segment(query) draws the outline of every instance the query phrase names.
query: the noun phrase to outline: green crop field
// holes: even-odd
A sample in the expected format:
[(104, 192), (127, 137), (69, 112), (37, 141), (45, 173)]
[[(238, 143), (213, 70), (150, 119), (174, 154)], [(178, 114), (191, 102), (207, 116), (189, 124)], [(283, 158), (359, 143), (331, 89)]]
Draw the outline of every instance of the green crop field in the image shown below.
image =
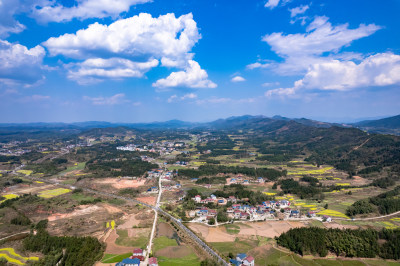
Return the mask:
[(149, 241), (150, 229), (140, 233), (138, 236), (133, 237), (129, 237), (128, 234), (127, 230), (120, 229), (116, 231), (119, 236), (115, 242), (117, 245), (135, 247), (145, 249)]
[(155, 252), (162, 249), (166, 247), (172, 246), (176, 246), (178, 245), (175, 239), (171, 239), (165, 236), (161, 236), (154, 239), (153, 244), (153, 252)]
[(123, 254), (118, 254), (120, 255), (114, 254), (105, 254), (102, 259), (101, 262), (104, 263), (115, 263), (120, 262), (124, 259), (129, 257), (133, 254), (131, 253), (127, 253)]

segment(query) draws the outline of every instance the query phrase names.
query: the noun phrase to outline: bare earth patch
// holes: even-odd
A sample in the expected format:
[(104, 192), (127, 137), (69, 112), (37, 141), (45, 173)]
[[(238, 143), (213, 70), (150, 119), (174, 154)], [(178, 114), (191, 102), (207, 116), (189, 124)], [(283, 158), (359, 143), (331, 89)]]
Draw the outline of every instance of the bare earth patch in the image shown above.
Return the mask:
[(272, 238), (276, 236), (278, 236), (284, 232), (285, 232), (292, 228), (304, 227), (305, 225), (304, 224), (300, 222), (278, 221), (266, 221), (268, 222), (246, 223), (246, 225), (240, 225), (240, 230), (239, 235), (257, 235)]
[(102, 207), (104, 207), (108, 212), (109, 213), (111, 214), (123, 212), (120, 208), (107, 204), (103, 204)]
[(209, 231), (209, 227), (206, 226), (201, 224), (192, 223), (188, 225), (190, 226), (189, 227), (195, 232), (199, 235), (205, 238), (208, 236)]
[(134, 226), (138, 226), (141, 221), (135, 218), (136, 214), (132, 214), (124, 217), (122, 219), (127, 220), (124, 223), (118, 226), (118, 229), (130, 229), (134, 227)]
[(169, 237), (167, 238), (172, 238), (174, 234), (174, 230), (173, 229), (169, 224), (165, 223), (159, 223), (157, 227), (157, 237), (164, 236)]
[(217, 227), (208, 227), (204, 225), (198, 224), (191, 224), (190, 227), (193, 230), (204, 238), (206, 242), (232, 242), (234, 241), (236, 237), (227, 233), (225, 227), (221, 226)]
[(33, 194), (37, 194), (39, 191), (52, 189), (57, 188), (53, 185), (47, 185), (34, 183), (36, 184), (28, 186), (15, 186), (6, 190), (8, 192), (6, 193), (11, 193), (19, 195), (25, 194), (29, 194), (29, 193)]
[(138, 200), (151, 205), (155, 205), (156, 201), (156, 197), (153, 197), (149, 196), (147, 197), (138, 197), (137, 200)]
[(112, 231), (109, 236), (105, 241), (106, 244), (106, 248), (105, 253), (112, 254), (121, 254), (125, 253), (132, 252), (134, 247), (126, 247), (115, 244), (116, 239), (119, 237), (115, 230), (112, 230)]
[(50, 216), (48, 218), (49, 221), (53, 221), (61, 219), (69, 218), (73, 217), (78, 216), (89, 214), (97, 211), (102, 208), (96, 205), (82, 205), (72, 212), (68, 213), (57, 213), (53, 214)]
[(353, 225), (345, 225), (334, 223), (324, 223), (324, 224), (326, 228), (341, 229), (357, 229), (360, 227)]
[(111, 184), (114, 188), (118, 189), (131, 188), (137, 188), (142, 186), (145, 185), (146, 180), (144, 179), (129, 180), (129, 179), (110, 178), (106, 178), (96, 182), (96, 183), (103, 184)]
[(190, 248), (186, 246), (176, 246), (172, 247), (167, 247), (160, 250), (156, 252), (156, 256), (161, 256), (169, 258), (181, 258), (190, 255), (192, 252)]

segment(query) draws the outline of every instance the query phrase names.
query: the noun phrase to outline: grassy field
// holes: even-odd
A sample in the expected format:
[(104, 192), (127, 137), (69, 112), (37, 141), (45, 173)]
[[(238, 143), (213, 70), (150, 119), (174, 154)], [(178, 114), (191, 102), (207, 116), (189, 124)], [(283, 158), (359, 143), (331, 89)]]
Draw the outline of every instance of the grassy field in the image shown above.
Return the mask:
[(400, 262), (395, 262), (380, 260), (365, 259), (351, 260), (335, 259), (325, 259), (319, 258), (317, 259), (310, 256), (306, 256), (302, 257), (298, 255), (281, 251), (275, 248), (271, 248), (270, 250), (261, 252), (254, 251), (249, 253), (255, 258), (256, 265), (296, 265), (319, 266), (362, 266), (368, 265), (385, 266), (400, 265)]
[(175, 239), (171, 239), (165, 236), (161, 236), (154, 239), (153, 246), (153, 252), (155, 252), (162, 249), (166, 247), (173, 246), (178, 246), (178, 245)]
[(241, 253), (245, 253), (249, 251), (258, 246), (258, 241), (256, 240), (241, 240), (238, 238), (233, 242), (215, 242), (209, 243), (211, 246), (227, 257), (231, 251), (234, 254)]
[(240, 227), (238, 225), (234, 224), (228, 224), (224, 225), (226, 229), (226, 231), (230, 234), (238, 234), (240, 231)]
[(150, 230), (143, 232), (137, 236), (133, 237), (129, 237), (128, 234), (127, 230), (119, 229), (118, 228), (117, 233), (119, 236), (116, 241), (115, 243), (118, 245), (132, 247), (136, 247), (144, 249), (147, 245), (149, 240)]
[(200, 261), (198, 257), (193, 253), (191, 255), (185, 256), (181, 258), (169, 258), (161, 256), (158, 257), (158, 262), (160, 266), (196, 266), (200, 265)]
[(31, 175), (33, 172), (32, 170), (19, 170), (16, 172), (23, 174), (27, 176)]
[(133, 254), (131, 253), (126, 253), (124, 254), (105, 254), (102, 259), (101, 262), (104, 263), (115, 263), (120, 262), (124, 259), (129, 257)]
[(77, 181), (74, 179), (67, 179), (69, 180), (65, 180), (61, 182), (62, 184), (71, 185), (75, 183)]
[(59, 173), (61, 175), (65, 175), (70, 172), (72, 171), (79, 170), (83, 170), (85, 167), (86, 163), (84, 162), (82, 163), (76, 163), (75, 165), (67, 167), (67, 169)]
[(91, 196), (83, 194), (84, 193), (72, 193), (71, 196), (72, 199), (78, 201), (84, 201), (82, 200), (89, 201), (93, 201), (95, 198)]

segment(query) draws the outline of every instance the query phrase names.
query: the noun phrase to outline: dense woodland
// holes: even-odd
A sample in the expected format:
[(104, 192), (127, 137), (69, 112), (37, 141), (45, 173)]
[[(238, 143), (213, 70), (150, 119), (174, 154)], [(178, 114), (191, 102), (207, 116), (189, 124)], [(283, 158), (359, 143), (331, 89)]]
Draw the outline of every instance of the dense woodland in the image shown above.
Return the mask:
[(87, 265), (93, 265), (96, 261), (100, 260), (103, 254), (104, 247), (96, 238), (90, 237), (73, 237), (65, 236), (61, 237), (49, 235), (44, 229), (39, 229), (36, 234), (32, 234), (23, 240), (23, 245), (26, 250), (34, 252), (40, 252), (46, 255), (46, 256), (34, 265), (55, 265), (58, 261), (60, 265), (74, 265), (78, 266)]
[(307, 228), (299, 228), (291, 229), (285, 233), (276, 238), (278, 244), (291, 250), (301, 255), (305, 255), (310, 254), (324, 257), (333, 252), (336, 256), (355, 257), (374, 258), (378, 256), (385, 259), (400, 259), (400, 229), (392, 230), (384, 229), (381, 231), (376, 231), (371, 229), (363, 230), (359, 229), (355, 230), (347, 229), (343, 230), (337, 229), (327, 229), (312, 227)]

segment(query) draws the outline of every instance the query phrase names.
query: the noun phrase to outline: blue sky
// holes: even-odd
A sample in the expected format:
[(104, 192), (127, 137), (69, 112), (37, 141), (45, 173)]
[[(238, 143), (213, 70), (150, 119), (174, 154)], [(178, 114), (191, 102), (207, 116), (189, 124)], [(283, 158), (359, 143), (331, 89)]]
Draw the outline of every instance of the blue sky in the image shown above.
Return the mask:
[(189, 121), (206, 121), (245, 114), (312, 118), (327, 121), (347, 122), (359, 119), (396, 115), (400, 113), (400, 21), (398, 17), (400, 10), (400, 0), (379, 1), (337, 0), (333, 1), (275, 0), (196, 1), (128, 0), (84, 0), (74, 1), (26, 0), (0, 0), (0, 122), (68, 122), (93, 120), (119, 122), (144, 122), (177, 119)]

